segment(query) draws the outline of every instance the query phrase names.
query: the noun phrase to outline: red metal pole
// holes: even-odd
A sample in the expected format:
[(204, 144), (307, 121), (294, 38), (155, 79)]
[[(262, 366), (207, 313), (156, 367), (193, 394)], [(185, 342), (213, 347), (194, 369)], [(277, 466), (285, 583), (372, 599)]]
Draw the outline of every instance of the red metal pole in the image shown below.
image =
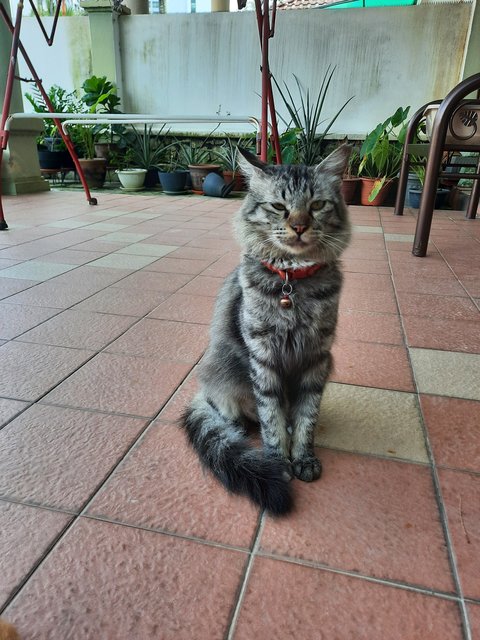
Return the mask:
[[(82, 168), (80, 164), (72, 142), (69, 136), (64, 133), (60, 119), (52, 118), (69, 152), (83, 187), (88, 202), (92, 205), (97, 205), (97, 199), (92, 197)], [(16, 51), (19, 49), (42, 96), (49, 111), (53, 113), (55, 110), (48, 96), (43, 87), (42, 82), (37, 73), (22, 43), (19, 38), (20, 26), (20, 22), (18, 25), (18, 35), (16, 41)], [(15, 42), (15, 32), (17, 31), (18, 11), (15, 26), (15, 28), (12, 23), (2, 4), (0, 2), (0, 13), (11, 33), (14, 34), (14, 41), (12, 47)], [(10, 104), (10, 101), (6, 112), (5, 121), (8, 116)], [(2, 129), (4, 128), (3, 115), (2, 116)], [(20, 0), (19, 6), (21, 2), (23, 9), (23, 1)], [(11, 80), (13, 85), (14, 73)]]
[[(1, 170), (3, 157), (3, 151), (6, 149), (8, 140), (8, 133), (5, 129), (6, 122), (10, 109), (13, 88), (13, 84), (15, 77), (15, 69), (16, 65), (23, 8), (23, 0), (19, 0), (17, 7), (15, 23), (15, 28), (11, 31), (13, 36), (6, 83), (5, 94), (2, 110), (2, 114), (0, 124), (0, 174)], [(2, 203), (1, 182), (1, 175), (0, 177), (0, 230), (9, 229), (4, 216)], [(0, 5), (3, 11), (3, 5)]]

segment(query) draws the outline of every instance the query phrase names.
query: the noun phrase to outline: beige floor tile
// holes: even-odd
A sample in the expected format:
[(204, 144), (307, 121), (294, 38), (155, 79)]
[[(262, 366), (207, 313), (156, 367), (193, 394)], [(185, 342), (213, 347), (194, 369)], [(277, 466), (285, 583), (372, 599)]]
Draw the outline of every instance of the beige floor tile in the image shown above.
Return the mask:
[(410, 353), (413, 370), (419, 392), (437, 395), (448, 396), (476, 400), (480, 400), (480, 355), (455, 352), (411, 348)]
[(91, 266), (124, 269), (129, 269), (138, 270), (148, 265), (157, 260), (157, 258), (152, 256), (142, 255), (120, 254), (117, 253), (104, 256), (89, 263)]
[(128, 254), (140, 256), (151, 256), (156, 258), (160, 258), (179, 248), (177, 245), (166, 245), (147, 243), (136, 243), (123, 248), (115, 252), (117, 254)]
[(43, 281), (52, 278), (75, 268), (78, 265), (45, 262), (33, 260), (2, 269), (0, 273), (0, 277), (29, 280), (34, 279), (34, 280)]
[(315, 441), (317, 445), (362, 453), (367, 453), (422, 462), (428, 462), (421, 423), (420, 414), (414, 394), (344, 384), (330, 383), (325, 390)]

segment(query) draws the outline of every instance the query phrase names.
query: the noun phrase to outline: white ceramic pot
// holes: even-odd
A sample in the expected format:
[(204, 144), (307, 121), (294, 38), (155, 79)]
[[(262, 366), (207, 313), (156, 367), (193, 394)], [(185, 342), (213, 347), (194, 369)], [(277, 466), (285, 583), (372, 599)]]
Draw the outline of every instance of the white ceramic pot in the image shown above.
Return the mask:
[(143, 189), (147, 169), (133, 168), (131, 169), (117, 169), (116, 173), (124, 190), (133, 191)]

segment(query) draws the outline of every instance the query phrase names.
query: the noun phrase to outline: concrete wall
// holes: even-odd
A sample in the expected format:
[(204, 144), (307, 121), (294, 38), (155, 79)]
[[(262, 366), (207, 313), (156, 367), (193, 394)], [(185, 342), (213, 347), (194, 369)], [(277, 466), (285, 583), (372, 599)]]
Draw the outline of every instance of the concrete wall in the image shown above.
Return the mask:
[[(306, 10), (278, 12), (276, 34), (271, 42), (271, 70), (280, 82), (286, 81), (293, 87), (293, 73), (314, 93), (319, 86), (329, 64), (337, 66), (325, 110), (325, 116), (332, 115), (351, 96), (356, 96), (336, 123), (334, 131), (339, 135), (362, 136), (400, 106), (411, 105), (413, 110), (429, 100), (442, 97), (461, 80), (473, 4), (465, 2), (450, 4), (426, 4), (414, 7), (338, 10)], [(119, 23), (124, 110), (148, 113), (213, 116), (218, 111), (223, 114), (260, 116), (260, 49), (255, 15), (251, 12), (185, 15), (150, 15), (120, 16)], [(46, 86), (56, 83), (68, 88), (79, 85), (90, 72), (88, 17), (68, 17), (60, 20), (57, 41), (51, 50), (38, 46), (41, 39), (32, 19), (26, 19), (23, 38), (29, 49), (41, 51), (36, 57), (39, 74), (44, 78)], [(277, 105), (282, 112), (281, 101), (277, 98)]]

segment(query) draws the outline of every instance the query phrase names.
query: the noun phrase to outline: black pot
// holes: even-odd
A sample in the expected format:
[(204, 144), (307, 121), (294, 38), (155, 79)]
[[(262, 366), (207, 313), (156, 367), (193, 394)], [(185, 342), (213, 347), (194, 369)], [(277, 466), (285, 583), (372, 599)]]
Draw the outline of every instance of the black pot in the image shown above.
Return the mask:
[(186, 190), (186, 171), (163, 172), (159, 171), (158, 175), (164, 192), (168, 194), (175, 194), (184, 193)]
[(38, 156), (41, 169), (58, 170), (65, 168), (71, 168), (74, 166), (70, 154), (66, 151), (58, 151), (38, 150)]
[(159, 182), (159, 173), (157, 169), (153, 168), (149, 168), (147, 171), (144, 184), (145, 188), (150, 189), (155, 188), (156, 184), (157, 186)]

